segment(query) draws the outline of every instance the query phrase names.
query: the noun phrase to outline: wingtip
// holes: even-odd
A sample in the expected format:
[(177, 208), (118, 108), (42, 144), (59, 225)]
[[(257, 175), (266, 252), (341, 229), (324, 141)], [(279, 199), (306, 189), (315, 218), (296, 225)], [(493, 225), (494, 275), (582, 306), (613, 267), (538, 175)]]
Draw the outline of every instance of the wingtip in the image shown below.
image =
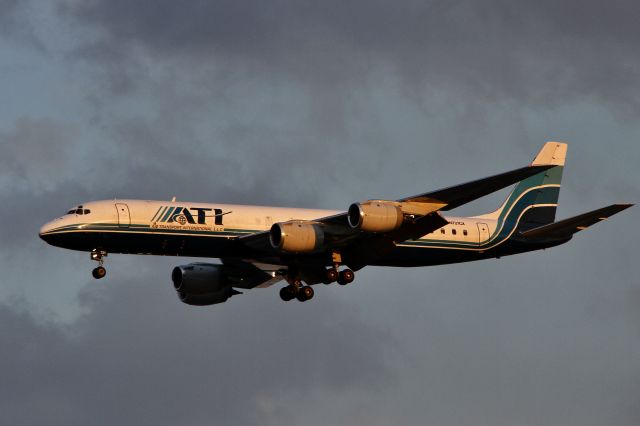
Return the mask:
[(629, 208), (634, 206), (636, 204), (628, 203), (616, 203), (618, 204), (613, 204), (608, 208), (612, 210), (610, 215), (613, 215), (621, 212)]

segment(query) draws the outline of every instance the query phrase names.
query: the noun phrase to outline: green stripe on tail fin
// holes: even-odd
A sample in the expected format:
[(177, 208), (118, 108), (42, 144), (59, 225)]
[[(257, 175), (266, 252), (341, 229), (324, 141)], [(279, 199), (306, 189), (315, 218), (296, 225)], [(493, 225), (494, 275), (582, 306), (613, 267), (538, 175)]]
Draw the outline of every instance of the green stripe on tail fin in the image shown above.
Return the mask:
[(530, 229), (554, 222), (558, 202), (559, 192), (568, 144), (559, 142), (547, 142), (542, 148), (531, 165), (554, 165), (554, 167), (525, 179), (518, 183), (501, 207), (492, 213), (483, 216), (503, 222), (515, 223), (519, 221), (518, 228), (522, 230)]

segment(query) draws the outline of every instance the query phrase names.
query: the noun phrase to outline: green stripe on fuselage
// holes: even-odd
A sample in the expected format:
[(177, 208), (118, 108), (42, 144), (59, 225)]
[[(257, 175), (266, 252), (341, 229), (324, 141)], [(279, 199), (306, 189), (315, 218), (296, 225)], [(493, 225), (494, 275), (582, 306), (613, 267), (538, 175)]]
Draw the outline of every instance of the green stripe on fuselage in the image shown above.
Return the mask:
[(152, 223), (160, 213), (160, 211), (161, 211), (163, 207), (161, 207), (163, 206), (159, 207), (156, 213), (151, 220)]
[(176, 208), (177, 207), (170, 207), (161, 220), (162, 222), (166, 222)]

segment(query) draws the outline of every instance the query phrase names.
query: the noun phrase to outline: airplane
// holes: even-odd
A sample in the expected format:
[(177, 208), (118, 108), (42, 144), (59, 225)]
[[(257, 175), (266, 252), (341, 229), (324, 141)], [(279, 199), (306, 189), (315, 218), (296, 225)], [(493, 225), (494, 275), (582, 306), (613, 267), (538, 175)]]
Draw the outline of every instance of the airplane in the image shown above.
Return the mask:
[[(314, 297), (313, 285), (321, 283), (346, 285), (354, 281), (355, 272), (368, 265), (406, 267), (440, 265), (494, 258), (553, 247), (568, 242), (575, 233), (628, 208), (634, 204), (615, 204), (555, 222), (560, 187), (567, 149), (567, 143), (547, 141), (529, 166), (447, 188), (395, 200), (374, 199), (351, 204), (346, 211), (342, 211), (186, 202), (179, 201), (109, 200), (87, 202), (68, 210), (66, 214), (43, 225), (38, 235), (51, 245), (90, 253), (90, 258), (99, 264), (91, 273), (96, 280), (105, 277), (104, 258), (111, 253), (184, 256), (221, 259), (221, 265), (199, 262), (174, 267), (171, 278), (180, 300), (186, 304), (200, 306), (222, 303), (242, 290), (270, 286), (284, 279), (287, 284), (280, 289), (281, 300), (307, 301)], [(445, 216), (441, 214), (511, 185), (516, 185), (501, 207), (491, 213), (468, 217)]]

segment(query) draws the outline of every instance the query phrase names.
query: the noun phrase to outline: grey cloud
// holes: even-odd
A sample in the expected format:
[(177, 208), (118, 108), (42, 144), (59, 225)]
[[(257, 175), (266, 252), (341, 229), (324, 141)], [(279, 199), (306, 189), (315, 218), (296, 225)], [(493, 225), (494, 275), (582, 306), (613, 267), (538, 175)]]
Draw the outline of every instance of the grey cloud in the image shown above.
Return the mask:
[[(12, 201), (0, 204), (0, 217), (6, 218), (0, 225), (0, 238), (6, 242), (10, 242), (12, 246), (23, 245), (28, 248), (28, 243), (33, 243), (41, 226), (54, 218), (62, 215), (70, 208), (80, 202), (92, 199), (94, 196), (88, 188), (75, 181), (67, 181), (53, 189), (43, 192), (36, 188), (26, 187), (0, 191), (0, 196)], [(8, 250), (0, 253), (0, 259), (5, 254), (16, 254)]]
[(193, 309), (177, 302), (166, 274), (152, 274), (154, 279), (113, 283), (101, 291), (94, 287), (86, 290), (82, 299), (91, 311), (71, 325), (61, 328), (4, 306), (0, 307), (0, 339), (3, 343), (0, 363), (4, 384), (0, 390), (0, 406), (4, 419), (20, 419), (20, 424), (113, 424), (117, 423), (168, 424), (290, 424), (305, 416), (297, 410), (297, 402), (332, 394), (347, 395), (351, 392), (375, 392), (395, 381), (384, 359), (394, 352), (388, 348), (390, 335), (364, 323), (336, 299), (305, 309), (304, 327), (290, 323), (302, 305), (292, 305), (283, 311), (281, 304), (261, 303), (259, 297), (239, 303), (235, 300), (220, 309)]
[(10, 182), (12, 186), (27, 187), (32, 191), (44, 191), (51, 188), (55, 183), (69, 178), (75, 173), (72, 166), (75, 159), (77, 144), (77, 135), (74, 129), (49, 119), (22, 117), (15, 121), (12, 129), (0, 133), (0, 145), (3, 151), (0, 160), (0, 179)]
[(0, 0), (0, 10), (2, 10), (2, 14), (0, 14), (0, 34), (6, 37), (12, 35), (16, 29), (19, 25), (19, 16), (21, 11), (20, 6), (19, 0)]
[[(295, 184), (311, 187), (315, 178), (333, 182), (331, 175), (324, 175), (326, 170), (313, 162), (321, 155), (320, 147), (308, 149), (300, 143), (304, 133), (301, 129), (286, 133), (279, 133), (270, 126), (253, 125), (246, 128), (233, 121), (208, 128), (209, 136), (197, 134), (191, 126), (197, 126), (197, 120), (189, 116), (189, 108), (167, 112), (160, 112), (150, 118), (110, 119), (111, 124), (103, 135), (109, 142), (97, 150), (98, 162), (84, 186), (94, 183), (99, 188), (93, 196), (128, 198), (153, 198), (168, 199), (175, 195), (181, 199), (268, 204), (319, 206), (319, 201), (328, 195), (305, 192), (288, 191)], [(286, 161), (290, 168), (282, 169), (282, 161)]]
[[(450, 268), (404, 271), (377, 268), (363, 272), (353, 288), (320, 287), (314, 304), (281, 304), (272, 290), (255, 290), (216, 307), (198, 309), (179, 304), (168, 280), (169, 265), (179, 260), (151, 258), (133, 261), (138, 279), (121, 278), (116, 271), (108, 282), (88, 285), (79, 296), (87, 314), (63, 328), (6, 306), (0, 306), (1, 368), (5, 385), (0, 390), (0, 405), (5, 419), (21, 419), (22, 424), (61, 424), (77, 423), (236, 424), (409, 424), (426, 423), (472, 425), (551, 424), (636, 424), (638, 417), (638, 342), (632, 312), (623, 310), (630, 270), (616, 270), (617, 264), (606, 265), (600, 276), (618, 278), (603, 288), (583, 262), (616, 246), (607, 242), (605, 247), (584, 254), (574, 247), (572, 256), (558, 252), (530, 254), (534, 259), (512, 258)], [(574, 270), (573, 279), (555, 279), (568, 268)], [(117, 257), (110, 259), (110, 267), (124, 267)]]
[(516, 100), (534, 105), (556, 105), (577, 99), (597, 99), (627, 117), (639, 110), (637, 43), (640, 33), (636, 24), (640, 9), (637, 2), (618, 1), (610, 3), (574, 1), (559, 3), (550, 1), (432, 2), (404, 2), (401, 6), (382, 1), (298, 2), (235, 2), (231, 1), (194, 3), (189, 6), (167, 1), (156, 4), (152, 9), (141, 3), (96, 1), (79, 3), (62, 3), (61, 14), (75, 18), (80, 25), (96, 25), (105, 30), (106, 36), (98, 39), (108, 52), (115, 47), (124, 52), (140, 49), (161, 60), (175, 60), (175, 66), (206, 66), (232, 73), (245, 72), (258, 74), (268, 71), (273, 78), (294, 78), (303, 84), (318, 88), (333, 86), (352, 88), (368, 81), (371, 69), (394, 69), (409, 93), (426, 89), (428, 93), (445, 88), (467, 102)]
[(12, 42), (16, 42), (29, 47), (38, 49), (40, 52), (44, 51), (44, 46), (36, 33), (33, 20), (31, 19), (34, 8), (34, 4), (30, 1), (8, 0), (0, 0), (0, 37)]
[[(36, 306), (6, 300), (0, 308), (0, 410), (5, 418), (33, 424), (112, 423), (209, 424), (223, 418), (234, 424), (606, 424), (638, 424), (638, 286), (634, 265), (634, 209), (586, 231), (565, 247), (489, 262), (421, 269), (365, 268), (352, 287), (320, 287), (313, 303), (280, 304), (276, 289), (251, 291), (222, 305), (199, 310), (179, 303), (168, 280), (171, 267), (191, 260), (111, 255), (107, 280), (90, 284), (88, 255), (48, 247), (35, 236), (40, 224), (82, 200), (118, 197), (169, 199), (343, 208), (362, 197), (400, 197), (523, 165), (549, 132), (572, 141), (562, 198), (561, 217), (635, 196), (637, 145), (638, 129), (634, 122), (622, 125), (601, 112), (604, 102), (631, 114), (637, 99), (636, 3), (615, 2), (605, 8), (593, 2), (403, 2), (254, 2), (144, 3), (95, 1), (64, 2), (54, 27), (77, 43), (64, 60), (76, 86), (61, 85), (60, 91), (84, 92), (87, 110), (69, 111), (84, 128), (77, 130), (56, 120), (25, 118), (0, 131), (0, 193), (6, 201), (1, 206), (0, 292), (21, 295)], [(50, 308), (68, 321), (61, 326), (37, 315)], [(542, 115), (530, 106), (549, 106)], [(76, 289), (86, 283), (76, 301)]]

